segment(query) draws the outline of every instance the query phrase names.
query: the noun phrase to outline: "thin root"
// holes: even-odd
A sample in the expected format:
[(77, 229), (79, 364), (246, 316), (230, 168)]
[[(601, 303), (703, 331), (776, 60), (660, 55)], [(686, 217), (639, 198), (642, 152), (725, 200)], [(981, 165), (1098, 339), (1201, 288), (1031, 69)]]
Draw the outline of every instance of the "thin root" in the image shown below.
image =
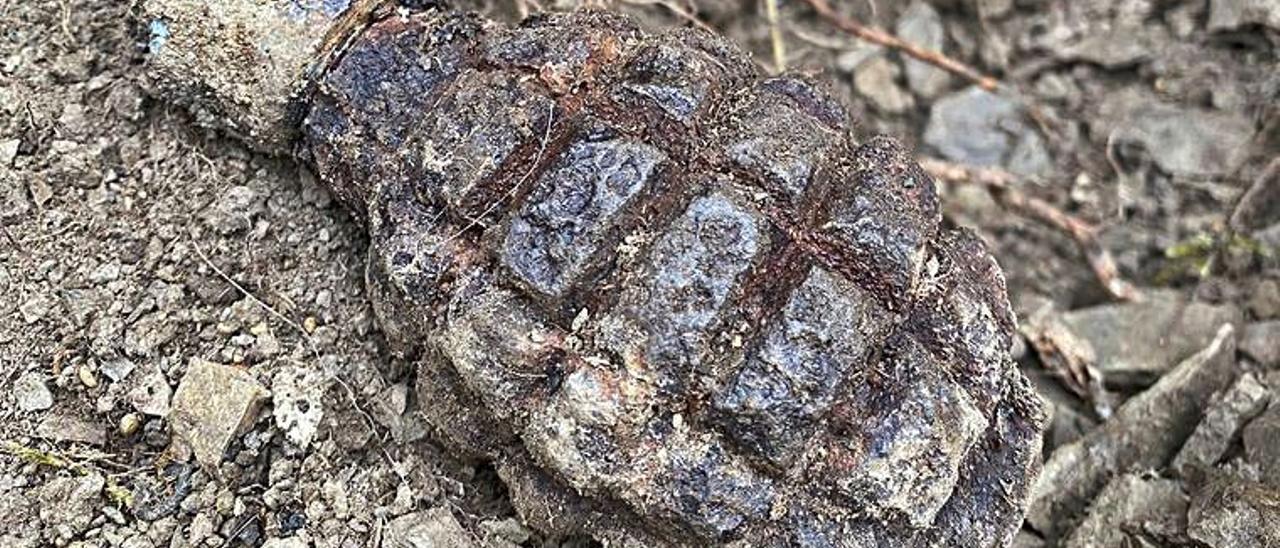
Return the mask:
[(619, 0), (620, 3), (625, 4), (643, 6), (659, 6), (664, 8), (681, 18), (704, 30), (718, 34), (718, 31), (702, 20), (692, 11), (681, 6), (670, 0)]
[(1133, 301), (1141, 299), (1137, 288), (1121, 277), (1114, 259), (1098, 240), (1096, 227), (1064, 212), (1046, 201), (1026, 195), (1013, 186), (1017, 177), (1011, 173), (997, 168), (979, 168), (962, 165), (931, 158), (922, 158), (918, 161), (923, 169), (937, 179), (954, 183), (977, 184), (986, 187), (1003, 207), (1024, 216), (1058, 229), (1070, 236), (1085, 257), (1094, 275), (1112, 298), (1123, 301)]
[(854, 19), (843, 15), (836, 11), (827, 0), (803, 0), (808, 4), (822, 17), (841, 30), (862, 40), (900, 51), (909, 56), (956, 74), (972, 82), (988, 92), (996, 92), (1001, 86), (996, 78), (982, 74), (976, 69), (962, 62), (949, 57), (942, 53), (919, 46), (882, 30), (866, 26)]

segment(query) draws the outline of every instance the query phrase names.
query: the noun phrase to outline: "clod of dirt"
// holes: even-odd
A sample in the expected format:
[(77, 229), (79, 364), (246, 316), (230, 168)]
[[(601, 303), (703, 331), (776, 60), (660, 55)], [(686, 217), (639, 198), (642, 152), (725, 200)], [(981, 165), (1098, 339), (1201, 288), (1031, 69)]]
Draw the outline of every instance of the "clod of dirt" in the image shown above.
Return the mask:
[[(847, 114), (826, 92), (799, 76), (766, 78), (728, 41), (686, 29), (651, 36), (624, 17), (596, 12), (538, 16), (513, 29), (459, 13), (399, 12), (382, 18), (318, 55), (335, 59), (310, 86), (295, 83), (282, 89), (315, 89), (314, 95), (281, 102), (278, 94), (259, 100), (222, 90), (227, 82), (254, 82), (260, 70), (233, 58), (212, 83), (200, 56), (223, 60), (246, 44), (225, 39), (192, 13), (216, 12), (213, 21), (253, 15), (252, 29), (268, 29), (285, 14), (242, 10), (248, 0), (190, 9), (183, 1), (151, 0), (147, 12), (170, 23), (162, 79), (181, 96), (212, 91), (211, 103), (241, 125), (281, 119), (290, 108), (306, 111), (301, 147), (328, 187), (368, 223), (371, 243), (366, 275), (373, 306), (393, 347), (418, 359), (417, 398), (438, 437), (464, 452), (492, 459), (525, 521), (552, 534), (590, 533), (609, 543), (655, 545), (1004, 545), (1017, 531), (1040, 454), (1043, 406), (1008, 355), (1015, 328), (1001, 272), (982, 243), (968, 231), (943, 230), (934, 184), (895, 141), (880, 137), (859, 145), (849, 139)], [(358, 27), (358, 11), (316, 28), (328, 33)], [(269, 149), (291, 134), (282, 130), (256, 142)], [(201, 47), (177, 43), (184, 32)]]

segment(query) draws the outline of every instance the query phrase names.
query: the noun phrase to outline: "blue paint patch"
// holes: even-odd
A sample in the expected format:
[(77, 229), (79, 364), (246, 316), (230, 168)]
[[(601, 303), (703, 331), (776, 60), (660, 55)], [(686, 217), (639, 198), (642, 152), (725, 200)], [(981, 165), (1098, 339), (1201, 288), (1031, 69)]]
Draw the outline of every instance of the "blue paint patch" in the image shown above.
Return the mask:
[(287, 15), (294, 20), (300, 20), (308, 18), (312, 14), (318, 12), (324, 15), (325, 18), (332, 19), (337, 17), (346, 11), (350, 6), (351, 0), (290, 0), (287, 10)]
[(164, 47), (171, 35), (168, 25), (165, 21), (157, 19), (148, 24), (151, 37), (148, 43), (148, 49), (150, 53), (156, 54)]

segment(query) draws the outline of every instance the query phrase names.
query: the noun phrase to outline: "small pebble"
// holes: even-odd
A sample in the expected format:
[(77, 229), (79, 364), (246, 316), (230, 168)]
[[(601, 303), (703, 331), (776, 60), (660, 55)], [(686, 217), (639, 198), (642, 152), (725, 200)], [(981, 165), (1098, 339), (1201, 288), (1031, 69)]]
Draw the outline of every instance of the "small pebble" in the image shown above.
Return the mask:
[(141, 416), (137, 413), (130, 413), (121, 418), (119, 429), (120, 434), (127, 437), (132, 435), (140, 429), (142, 422)]
[(77, 374), (79, 379), (83, 385), (89, 388), (96, 388), (99, 384), (98, 378), (90, 366), (86, 364), (82, 364), (77, 369)]

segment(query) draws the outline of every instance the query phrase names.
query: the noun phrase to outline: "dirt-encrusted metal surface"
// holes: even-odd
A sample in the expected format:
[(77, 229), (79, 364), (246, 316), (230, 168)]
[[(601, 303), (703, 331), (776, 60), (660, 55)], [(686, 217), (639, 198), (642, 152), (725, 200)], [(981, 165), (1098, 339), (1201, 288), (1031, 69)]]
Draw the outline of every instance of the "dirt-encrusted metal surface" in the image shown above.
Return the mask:
[(736, 47), (710, 34), (686, 30), (648, 35), (624, 17), (597, 12), (536, 17), (511, 29), (465, 14), (403, 11), (383, 16), (349, 41), (311, 88), (299, 149), (336, 195), (366, 219), (371, 232), (366, 281), (384, 331), (400, 352), (418, 357), (418, 405), (444, 442), (495, 461), (520, 513), (530, 524), (553, 533), (587, 532), (622, 545), (704, 545), (718, 541), (767, 546), (1006, 545), (1021, 523), (1028, 489), (1038, 471), (1043, 417), (1040, 401), (1008, 356), (1015, 327), (1000, 268), (975, 235), (943, 228), (933, 182), (891, 138), (853, 143), (844, 107), (802, 76), (764, 77)]

